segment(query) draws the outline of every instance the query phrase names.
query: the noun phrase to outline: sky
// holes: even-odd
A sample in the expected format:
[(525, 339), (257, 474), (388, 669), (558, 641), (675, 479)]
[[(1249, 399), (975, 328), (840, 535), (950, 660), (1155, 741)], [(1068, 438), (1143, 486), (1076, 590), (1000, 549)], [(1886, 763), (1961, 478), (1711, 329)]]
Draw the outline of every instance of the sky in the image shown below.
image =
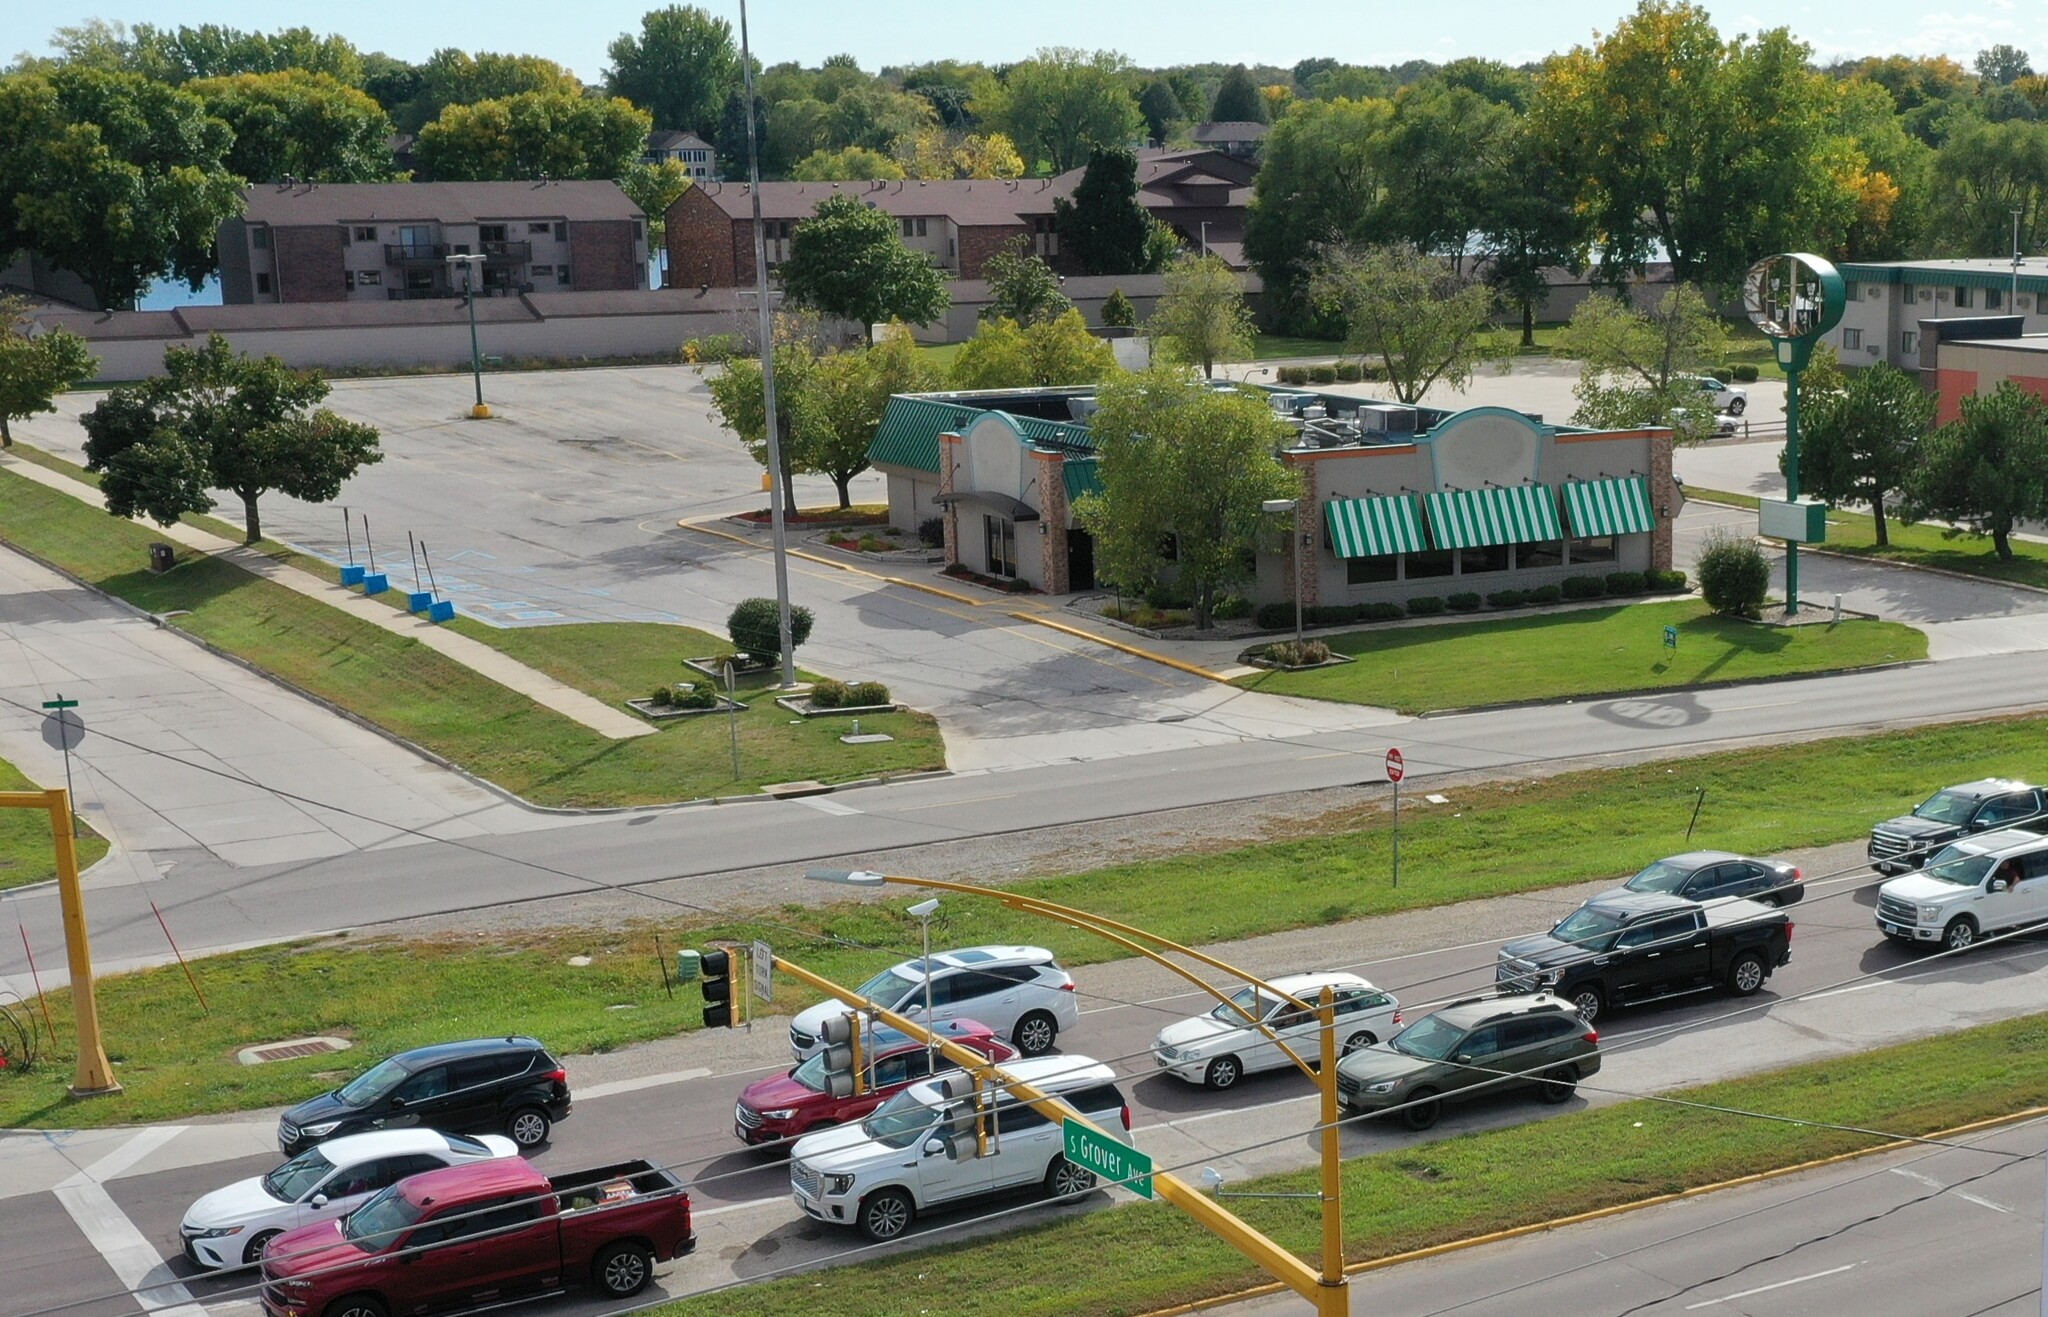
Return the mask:
[[(1214, 61), (1290, 65), (1312, 55), (1373, 64), (1479, 56), (1518, 64), (1586, 42), (1635, 8), (1630, 0), (1288, 0), (1188, 0), (1106, 3), (1101, 0), (1050, 0), (998, 5), (985, 0), (759, 0), (748, 7), (755, 54), (766, 65), (793, 59), (811, 66), (832, 53), (851, 53), (867, 68), (945, 58), (1008, 63), (1047, 45), (1116, 49), (1145, 66)], [(542, 54), (564, 63), (588, 83), (601, 80), (612, 38), (636, 27), (651, 0), (367, 0), (317, 7), (263, 0), (7, 0), (0, 4), (0, 60), (24, 51), (43, 55), (52, 29), (94, 18), (171, 27), (209, 23), (262, 31), (299, 24), (343, 35), (359, 46), (418, 62), (442, 46)], [(1877, 53), (1948, 54), (1966, 63), (1985, 46), (2006, 41), (2048, 61), (2048, 0), (1798, 0), (1781, 4), (1705, 2), (1724, 36), (1783, 24), (1814, 47), (1818, 60)], [(738, 24), (738, 0), (700, 0), (705, 8)]]

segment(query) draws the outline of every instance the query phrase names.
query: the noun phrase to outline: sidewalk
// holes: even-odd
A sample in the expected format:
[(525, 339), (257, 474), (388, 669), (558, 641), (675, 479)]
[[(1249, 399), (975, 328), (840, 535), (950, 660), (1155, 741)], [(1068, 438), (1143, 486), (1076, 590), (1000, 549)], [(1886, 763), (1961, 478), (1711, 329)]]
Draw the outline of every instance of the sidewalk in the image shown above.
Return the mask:
[[(512, 659), (489, 646), (278, 561), (245, 546), (184, 524), (162, 527), (136, 519), (137, 523), (175, 542), (229, 562), (250, 573), (341, 610), (392, 633), (411, 638), (475, 672), (609, 738), (624, 739), (655, 733), (656, 727)], [(99, 491), (86, 483), (17, 458), (0, 458), (1, 468), (97, 508), (103, 505)]]

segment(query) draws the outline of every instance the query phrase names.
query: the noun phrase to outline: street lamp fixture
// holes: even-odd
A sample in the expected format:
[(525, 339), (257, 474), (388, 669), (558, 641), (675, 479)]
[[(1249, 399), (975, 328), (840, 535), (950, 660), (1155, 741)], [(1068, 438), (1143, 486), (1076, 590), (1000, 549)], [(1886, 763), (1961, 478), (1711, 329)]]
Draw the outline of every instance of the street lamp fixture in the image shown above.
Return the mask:
[[(906, 908), (908, 913), (920, 919), (922, 933), (923, 953), (921, 965), (923, 973), (925, 1008), (922, 1023), (928, 1031), (934, 1027), (933, 1002), (933, 978), (930, 947), (930, 920), (941, 904), (937, 898), (931, 898)], [(935, 1036), (928, 1044), (928, 1071), (937, 1071), (937, 1044)]]
[[(1295, 608), (1295, 640), (1298, 646), (1303, 641), (1303, 605), (1305, 566), (1307, 535), (1301, 535), (1302, 546), (1297, 546), (1294, 552), (1295, 566), (1294, 598)], [(1261, 506), (1264, 513), (1295, 515), (1299, 508), (1299, 499), (1265, 499)], [(1290, 529), (1290, 538), (1296, 538), (1294, 531)]]
[(476, 316), (476, 291), (480, 268), (485, 259), (481, 253), (458, 253), (445, 257), (451, 272), (459, 265), (464, 271), (464, 299), (468, 307), (472, 355), (472, 367), (475, 390), (475, 402), (471, 414), (474, 419), (486, 419), (492, 414), (484, 402), (481, 387), (481, 359)]

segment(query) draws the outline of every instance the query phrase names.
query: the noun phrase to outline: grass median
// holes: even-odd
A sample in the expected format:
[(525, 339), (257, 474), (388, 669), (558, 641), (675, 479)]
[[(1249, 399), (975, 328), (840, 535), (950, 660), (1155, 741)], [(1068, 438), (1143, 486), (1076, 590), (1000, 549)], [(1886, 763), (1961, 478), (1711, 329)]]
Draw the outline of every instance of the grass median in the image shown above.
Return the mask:
[[(1370, 1153), (1378, 1132), (1368, 1122), (1347, 1133), (1343, 1185), (1348, 1261), (1363, 1261), (1879, 1146), (1884, 1137), (1649, 1101), (1632, 1101), (1394, 1151)], [(836, 1317), (917, 1309), (924, 1298), (957, 1317), (1027, 1317), (1076, 1313), (1139, 1313), (1229, 1293), (1270, 1279), (1222, 1242), (1164, 1204), (1122, 1206), (968, 1241), (938, 1228), (930, 1246), (895, 1257), (836, 1268), (822, 1284), (815, 1272), (749, 1285), (743, 1307), (754, 1317)], [(2048, 1017), (2034, 1016), (1930, 1039), (1674, 1093), (1703, 1104), (1920, 1136), (2048, 1103), (2048, 1070), (2037, 1063), (2048, 1043)], [(1233, 1193), (1295, 1193), (1296, 1199), (1235, 1199), (1228, 1206), (1255, 1227), (1311, 1262), (1320, 1257), (1316, 1175), (1307, 1171), (1232, 1184)], [(712, 1295), (659, 1306), (651, 1311), (672, 1317), (730, 1312), (731, 1295)]]
[[(921, 714), (892, 714), (862, 724), (898, 738), (877, 746), (844, 746), (841, 719), (796, 723), (769, 699), (756, 699), (740, 718), (741, 772), (735, 777), (723, 718), (678, 719), (654, 735), (615, 742), (508, 689), (421, 644), (213, 558), (181, 549), (177, 569), (160, 577), (144, 570), (151, 532), (12, 473), (0, 471), (0, 537), (62, 567), (110, 594), (169, 619), (169, 623), (539, 804), (562, 806), (647, 804), (751, 791), (764, 783), (804, 778), (840, 782), (883, 772), (943, 767), (943, 747), (934, 721)], [(703, 632), (644, 624), (592, 624), (516, 631), (471, 626), (468, 633), (603, 699), (621, 699), (688, 676), (680, 658), (726, 648)]]
[[(1887, 518), (1887, 546), (1876, 545), (1874, 519), (1867, 513), (1831, 507), (1827, 515), (1827, 542), (1816, 547), (1824, 551), (1930, 568), (1993, 580), (2048, 589), (2048, 541), (2012, 539), (2013, 560), (2002, 560), (1996, 554), (1989, 537), (1937, 526), (1902, 522), (1895, 514)], [(1759, 505), (1756, 496), (1692, 487), (1687, 492), (1692, 498), (1752, 509)]]
[[(54, 879), (57, 871), (49, 815), (41, 809), (0, 809), (0, 891)], [(78, 866), (82, 872), (104, 856), (109, 843), (81, 824), (75, 847)], [(10, 764), (0, 760), (0, 791), (25, 791), (42, 789)]]
[[(1728, 684), (1926, 658), (1926, 635), (1903, 624), (1862, 620), (1794, 627), (1775, 627), (1715, 616), (1701, 600), (1687, 600), (1574, 610), (1552, 614), (1344, 633), (1326, 638), (1332, 651), (1353, 657), (1352, 663), (1295, 672), (1267, 671), (1236, 679), (1236, 685), (1261, 692), (1391, 707), (1410, 714), (1483, 705)], [(1665, 627), (1677, 627), (1677, 647), (1666, 647)]]

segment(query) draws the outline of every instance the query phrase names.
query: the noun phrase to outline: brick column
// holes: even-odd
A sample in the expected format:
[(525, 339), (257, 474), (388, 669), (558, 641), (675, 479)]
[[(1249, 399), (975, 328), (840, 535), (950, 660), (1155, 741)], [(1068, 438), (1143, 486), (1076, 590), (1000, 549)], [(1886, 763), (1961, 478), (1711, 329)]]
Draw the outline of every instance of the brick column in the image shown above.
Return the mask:
[(1673, 563), (1673, 522), (1682, 500), (1673, 477), (1673, 434), (1668, 428), (1650, 431), (1650, 478), (1648, 483), (1652, 511), (1657, 515), (1652, 535), (1650, 563), (1652, 570), (1669, 571)]
[(1064, 478), (1064, 456), (1061, 452), (1033, 449), (1031, 455), (1037, 463), (1037, 482), (1040, 493), (1040, 520), (1044, 582), (1043, 589), (1049, 594), (1069, 593), (1071, 581), (1066, 528), (1068, 504)]
[[(1294, 532), (1290, 539), (1286, 566), (1290, 574), (1289, 599), (1297, 588), (1301, 594), (1301, 605), (1304, 610), (1318, 605), (1320, 584), (1320, 556), (1315, 546), (1319, 543), (1321, 507), (1317, 485), (1318, 462), (1302, 459), (1292, 464), (1300, 474), (1302, 486), (1295, 515)], [(1306, 555), (1306, 563), (1299, 560), (1301, 555)]]
[[(959, 460), (960, 434), (943, 432), (939, 435), (940, 449), (939, 492), (943, 496), (955, 492), (955, 470)], [(956, 505), (949, 502), (943, 505), (944, 545), (944, 559), (947, 566), (959, 564), (959, 519)]]

